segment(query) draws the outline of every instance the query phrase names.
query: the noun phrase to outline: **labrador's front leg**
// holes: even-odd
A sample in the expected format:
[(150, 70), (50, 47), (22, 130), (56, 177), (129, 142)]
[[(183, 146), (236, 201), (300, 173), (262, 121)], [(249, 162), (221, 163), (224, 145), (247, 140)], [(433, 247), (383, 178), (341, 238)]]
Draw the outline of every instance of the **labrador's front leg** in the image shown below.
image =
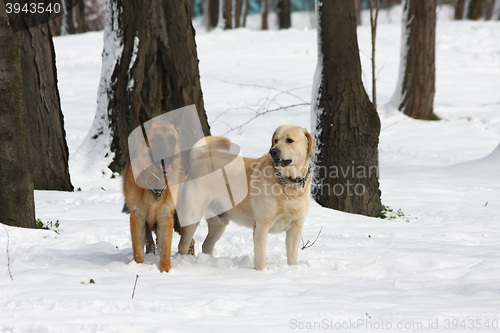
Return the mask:
[(266, 263), (266, 253), (267, 237), (269, 229), (269, 224), (265, 222), (263, 223), (256, 223), (256, 226), (254, 228), (253, 239), (254, 237), (254, 255), (255, 269), (260, 270), (264, 270)]
[(288, 265), (296, 265), (298, 258), (298, 252), (302, 235), (302, 227), (296, 226), (290, 228), (286, 233), (286, 241), (287, 261)]

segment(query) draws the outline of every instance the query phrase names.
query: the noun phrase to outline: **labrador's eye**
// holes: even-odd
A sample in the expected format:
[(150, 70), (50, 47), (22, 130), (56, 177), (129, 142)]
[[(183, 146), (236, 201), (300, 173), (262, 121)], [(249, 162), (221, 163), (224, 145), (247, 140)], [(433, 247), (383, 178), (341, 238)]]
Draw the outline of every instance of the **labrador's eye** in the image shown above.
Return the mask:
[(274, 139), (274, 142), (275, 144), (278, 143), (278, 139)]
[(288, 137), (286, 141), (288, 142), (286, 143), (292, 143), (295, 141), (293, 139), (289, 138)]

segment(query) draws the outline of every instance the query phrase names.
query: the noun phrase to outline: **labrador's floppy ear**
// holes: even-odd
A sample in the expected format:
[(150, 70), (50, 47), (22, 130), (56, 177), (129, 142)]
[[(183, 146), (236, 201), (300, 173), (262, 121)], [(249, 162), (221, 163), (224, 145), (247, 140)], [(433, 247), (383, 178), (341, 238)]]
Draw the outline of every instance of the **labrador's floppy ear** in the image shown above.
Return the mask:
[(275, 130), (275, 132), (273, 134), (271, 141), (271, 145), (270, 150), (272, 149), (274, 145), (274, 141), (277, 133), (277, 130)]
[(304, 128), (304, 133), (308, 141), (308, 155), (307, 153), (308, 158), (311, 158), (313, 155), (313, 151), (316, 143), (314, 137), (305, 129)]

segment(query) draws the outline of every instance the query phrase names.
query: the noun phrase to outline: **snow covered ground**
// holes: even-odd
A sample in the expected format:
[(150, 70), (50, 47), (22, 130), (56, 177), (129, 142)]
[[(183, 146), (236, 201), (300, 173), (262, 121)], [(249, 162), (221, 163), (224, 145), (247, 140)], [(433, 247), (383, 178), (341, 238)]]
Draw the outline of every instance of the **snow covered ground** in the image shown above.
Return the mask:
[[(399, 61), (400, 27), (397, 7), (390, 15), (381, 14), (377, 45), (378, 102), (382, 126), (380, 142), (380, 177), (383, 204), (404, 214), (394, 219), (376, 219), (325, 209), (313, 202), (303, 233), (304, 241), (318, 239), (312, 247), (300, 251), (298, 266), (287, 267), (283, 235), (271, 235), (268, 242), (266, 271), (254, 271), (252, 231), (231, 224), (217, 246), (215, 259), (199, 253), (196, 257), (173, 255), (171, 272), (159, 274), (157, 256), (147, 255), (145, 264), (136, 264), (132, 259), (128, 216), (121, 213), (123, 199), (120, 179), (103, 178), (98, 167), (83, 170), (70, 158), (71, 176), (76, 192), (35, 191), (36, 215), (43, 221), (59, 222), (58, 232), (0, 227), (0, 332), (205, 332), (376, 331), (428, 332), (433, 331), (500, 331), (500, 149), (493, 153), (500, 141), (500, 22), (449, 22), (447, 13), (441, 13), (437, 29), (437, 86), (434, 110), (443, 121), (427, 122), (408, 119), (388, 104), (395, 87)], [(266, 153), (273, 130), (280, 124), (294, 124), (309, 127), (309, 106), (269, 113), (238, 129), (257, 109), (309, 102), (316, 59), (316, 31), (306, 27), (310, 17), (305, 17), (300, 27), (285, 31), (264, 32), (252, 30), (198, 32), (197, 41), (204, 98), (213, 134), (227, 134), (249, 157)], [(70, 152), (73, 157), (90, 129), (95, 112), (97, 90), (101, 68), (102, 32), (55, 38), (59, 84)], [(358, 29), (364, 80), (370, 93), (370, 35), (368, 25)], [(198, 254), (207, 229), (202, 223), (195, 236)], [(175, 254), (178, 238), (176, 234), (172, 245)]]

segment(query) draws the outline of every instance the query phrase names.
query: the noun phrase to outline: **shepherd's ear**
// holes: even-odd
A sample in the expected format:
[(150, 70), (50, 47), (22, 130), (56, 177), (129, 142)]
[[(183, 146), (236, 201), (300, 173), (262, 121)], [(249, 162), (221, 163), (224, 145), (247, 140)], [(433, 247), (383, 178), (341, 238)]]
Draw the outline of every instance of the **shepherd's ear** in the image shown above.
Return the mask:
[(146, 111), (143, 104), (140, 105), (138, 116), (139, 120), (139, 121), (141, 125), (150, 120), (151, 118), (149, 114)]
[(316, 143), (314, 137), (305, 129), (304, 128), (304, 133), (308, 141), (308, 158), (311, 158), (313, 155), (314, 148)]

